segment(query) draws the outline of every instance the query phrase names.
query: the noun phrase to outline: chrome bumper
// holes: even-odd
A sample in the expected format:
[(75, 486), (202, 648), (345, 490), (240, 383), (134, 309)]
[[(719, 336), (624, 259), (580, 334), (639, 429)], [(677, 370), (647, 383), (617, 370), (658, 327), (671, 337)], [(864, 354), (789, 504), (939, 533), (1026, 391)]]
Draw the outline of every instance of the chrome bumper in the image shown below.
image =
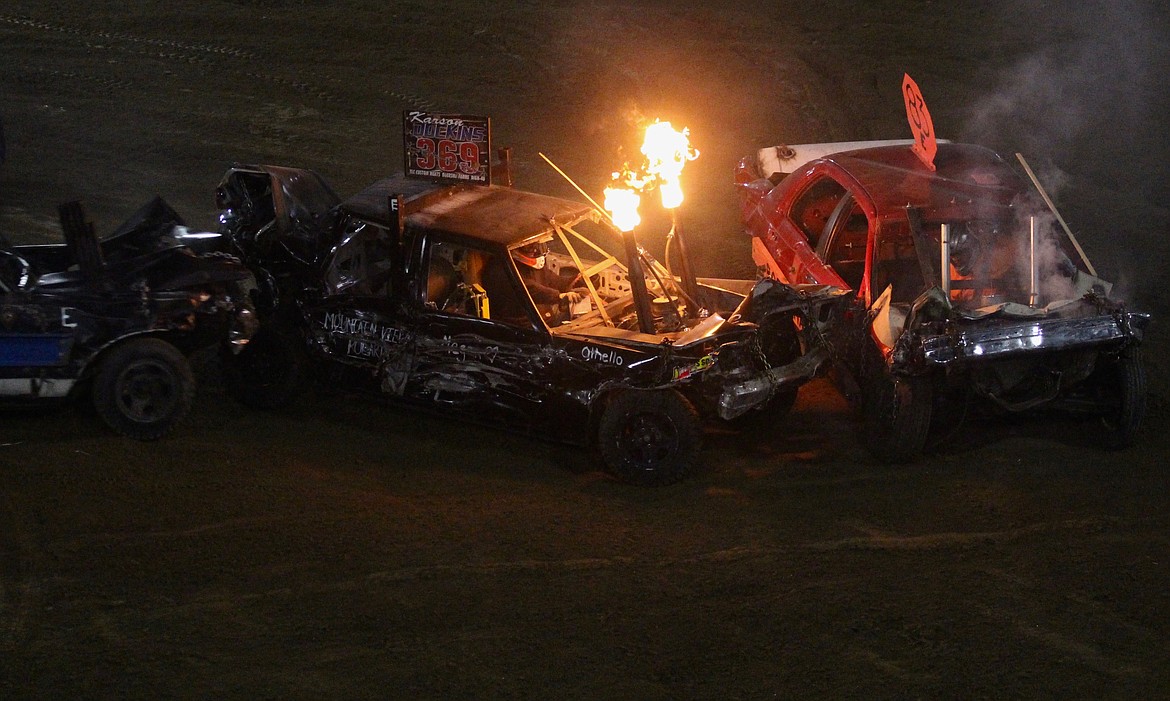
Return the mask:
[(921, 356), (928, 365), (946, 365), (1025, 353), (1072, 349), (1131, 339), (1142, 340), (1141, 328), (1149, 317), (1136, 313), (1125, 313), (1118, 316), (1102, 316), (1060, 319), (1044, 319), (1008, 325), (997, 324), (993, 327), (963, 330), (956, 335), (939, 335), (922, 337), (919, 345)]

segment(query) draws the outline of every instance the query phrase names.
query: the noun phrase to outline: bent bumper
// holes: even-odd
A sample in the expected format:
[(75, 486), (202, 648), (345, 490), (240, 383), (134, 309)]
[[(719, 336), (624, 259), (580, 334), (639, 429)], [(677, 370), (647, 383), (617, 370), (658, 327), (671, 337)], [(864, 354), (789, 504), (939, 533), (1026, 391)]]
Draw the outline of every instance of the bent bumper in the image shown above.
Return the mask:
[(774, 368), (752, 378), (725, 388), (720, 395), (717, 406), (718, 416), (724, 420), (731, 420), (754, 408), (761, 406), (776, 392), (784, 388), (796, 388), (816, 376), (828, 360), (829, 354), (825, 348), (817, 348), (803, 355), (794, 362)]

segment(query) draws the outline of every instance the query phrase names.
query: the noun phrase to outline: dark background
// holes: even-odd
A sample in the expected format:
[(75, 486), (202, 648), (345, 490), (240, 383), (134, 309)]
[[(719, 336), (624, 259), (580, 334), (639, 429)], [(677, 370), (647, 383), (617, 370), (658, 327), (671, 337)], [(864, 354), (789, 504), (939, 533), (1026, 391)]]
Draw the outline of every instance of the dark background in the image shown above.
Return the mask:
[[(1145, 349), (1152, 391), (1149, 425), (1137, 447), (1119, 454), (1099, 451), (1087, 426), (1052, 420), (976, 421), (913, 467), (875, 465), (857, 440), (854, 416), (826, 383), (809, 385), (792, 416), (775, 425), (711, 429), (701, 472), (678, 487), (642, 491), (608, 481), (585, 452), (331, 397), (312, 397), (278, 414), (248, 412), (225, 397), (208, 358), (195, 412), (171, 439), (144, 445), (112, 437), (84, 410), (2, 414), (0, 433), (0, 698), (674, 698), (1156, 698), (1170, 689), (1170, 622), (1163, 270), (1170, 224), (1166, 170), (1170, 12), (1157, 3), (933, 2), (810, 3), (590, 2), (133, 2), (50, 3), (8, 0), (0, 7), (0, 109), (8, 159), (0, 168), (0, 231), (16, 242), (60, 241), (55, 205), (79, 197), (105, 233), (157, 192), (199, 228), (214, 227), (213, 187), (233, 161), (314, 167), (344, 196), (401, 167), (401, 111), (416, 108), (491, 116), (496, 144), (512, 146), (518, 187), (577, 197), (536, 154), (543, 151), (594, 195), (639, 145), (638, 120), (660, 118), (688, 128), (701, 157), (687, 167), (683, 215), (700, 275), (749, 276), (753, 272), (730, 181), (735, 160), (769, 144), (908, 137), (899, 84), (907, 72), (920, 84), (940, 136), (1028, 156), (1102, 276), (1136, 307), (1156, 315)], [(649, 211), (642, 232), (652, 249), (666, 219)]]

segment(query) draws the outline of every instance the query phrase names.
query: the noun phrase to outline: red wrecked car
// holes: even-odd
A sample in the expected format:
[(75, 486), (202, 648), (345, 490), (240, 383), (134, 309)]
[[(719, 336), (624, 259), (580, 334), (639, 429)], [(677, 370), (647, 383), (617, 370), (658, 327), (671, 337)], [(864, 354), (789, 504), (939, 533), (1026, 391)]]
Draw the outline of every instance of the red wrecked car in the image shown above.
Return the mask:
[(994, 152), (975, 145), (939, 142), (932, 170), (903, 141), (771, 147), (741, 160), (735, 172), (746, 230), (753, 238), (753, 257), (765, 275), (788, 284), (819, 283), (852, 289), (853, 305), (834, 342), (835, 377), (844, 394), (862, 407), (867, 444), (878, 459), (891, 462), (911, 461), (923, 451), (930, 429), (957, 422), (972, 399), (1001, 411), (1020, 412), (1045, 407), (1098, 416), (1109, 446), (1129, 445), (1145, 414), (1146, 384), (1139, 349), (1148, 315), (1132, 312), (1110, 296), (1111, 285), (1100, 278), (1021, 157), (1022, 174)]

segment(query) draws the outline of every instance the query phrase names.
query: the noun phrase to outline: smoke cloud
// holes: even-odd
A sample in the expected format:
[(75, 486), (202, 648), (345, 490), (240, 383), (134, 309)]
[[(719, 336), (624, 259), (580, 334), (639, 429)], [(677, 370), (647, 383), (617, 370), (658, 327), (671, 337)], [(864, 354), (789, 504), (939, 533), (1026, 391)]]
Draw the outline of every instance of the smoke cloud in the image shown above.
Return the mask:
[(1048, 3), (1037, 0), (1025, 0), (1000, 6), (1008, 40), (1001, 55), (1014, 56), (986, 95), (975, 101), (962, 131), (962, 139), (976, 143), (1005, 144), (1016, 150), (1045, 155), (1057, 161), (1064, 161), (1091, 127), (1101, 127), (1103, 120), (1115, 123), (1110, 128), (1123, 131), (1143, 122), (1150, 116), (1150, 96), (1161, 91), (1160, 76), (1155, 75), (1156, 56), (1165, 51), (1160, 36), (1166, 13), (1151, 2)]

